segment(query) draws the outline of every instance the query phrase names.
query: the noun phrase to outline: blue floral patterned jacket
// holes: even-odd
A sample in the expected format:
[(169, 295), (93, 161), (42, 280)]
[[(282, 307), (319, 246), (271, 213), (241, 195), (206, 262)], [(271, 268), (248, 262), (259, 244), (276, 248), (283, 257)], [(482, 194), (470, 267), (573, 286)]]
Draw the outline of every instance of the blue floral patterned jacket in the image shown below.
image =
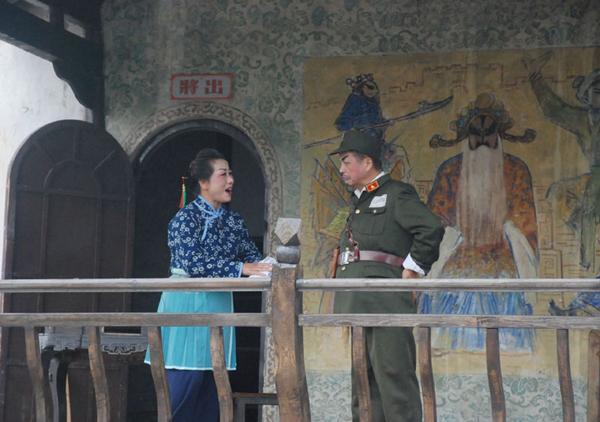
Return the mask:
[(191, 277), (217, 278), (222, 277), (241, 277), (243, 264), (261, 261), (261, 254), (250, 237), (246, 225), (239, 214), (229, 210), (223, 205), (217, 210), (202, 197), (198, 198), (179, 211), (169, 224), (168, 233), (168, 245), (171, 251), (171, 270), (182, 270)]

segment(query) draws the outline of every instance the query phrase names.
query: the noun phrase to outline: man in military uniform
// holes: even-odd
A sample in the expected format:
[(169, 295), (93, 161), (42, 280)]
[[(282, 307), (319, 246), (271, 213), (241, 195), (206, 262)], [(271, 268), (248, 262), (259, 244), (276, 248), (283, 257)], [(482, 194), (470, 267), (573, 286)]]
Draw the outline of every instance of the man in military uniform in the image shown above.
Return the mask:
[[(421, 201), (412, 186), (392, 179), (381, 170), (381, 142), (366, 133), (355, 131), (347, 131), (339, 148), (329, 155), (339, 154), (341, 175), (345, 183), (354, 189), (351, 212), (341, 238), (336, 278), (419, 278), (427, 272), (438, 258), (440, 245), (444, 232), (441, 222)], [(366, 328), (367, 354), (367, 364), (371, 396), (372, 422), (422, 422), (422, 412), (419, 386), (416, 374), (416, 346), (411, 328)], [(410, 292), (337, 292), (335, 300), (334, 313), (416, 313), (416, 305)], [(352, 409), (353, 421), (358, 422), (358, 398), (354, 387), (356, 383), (353, 370)]]

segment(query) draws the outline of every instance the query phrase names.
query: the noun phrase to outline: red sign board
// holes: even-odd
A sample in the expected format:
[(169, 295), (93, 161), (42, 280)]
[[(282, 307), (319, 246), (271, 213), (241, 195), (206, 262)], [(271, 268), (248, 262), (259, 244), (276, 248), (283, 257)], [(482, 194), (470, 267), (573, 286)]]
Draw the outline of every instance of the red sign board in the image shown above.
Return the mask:
[(232, 75), (173, 75), (171, 82), (171, 99), (176, 100), (211, 100), (232, 99)]

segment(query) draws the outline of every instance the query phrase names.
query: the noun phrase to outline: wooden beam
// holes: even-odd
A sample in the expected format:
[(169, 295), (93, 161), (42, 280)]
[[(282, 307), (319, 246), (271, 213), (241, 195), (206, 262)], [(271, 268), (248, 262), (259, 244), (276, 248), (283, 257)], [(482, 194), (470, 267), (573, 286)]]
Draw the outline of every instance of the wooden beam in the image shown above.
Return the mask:
[(587, 407), (587, 422), (597, 422), (600, 418), (600, 331), (591, 331), (589, 334), (588, 359), (588, 384)]
[(367, 327), (433, 327), (492, 328), (525, 328), (548, 329), (600, 329), (600, 318), (594, 317), (579, 317), (535, 316), (497, 315), (460, 315), (438, 314), (312, 314), (301, 314), (299, 318), (299, 325), (306, 327), (328, 326), (341, 327), (359, 325)]
[(89, 342), (88, 349), (90, 367), (94, 388), (95, 401), (96, 401), (97, 422), (110, 422), (111, 411), (110, 410), (110, 396), (104, 363), (102, 355), (102, 351), (100, 331), (100, 327), (87, 327), (87, 334)]
[(217, 388), (220, 414), (219, 418), (220, 422), (233, 422), (233, 402), (232, 393), (226, 362), (222, 327), (210, 327), (210, 335), (211, 357), (214, 377)]
[(50, 61), (76, 62), (85, 67), (89, 66), (101, 72), (102, 66), (102, 50), (98, 45), (67, 31), (56, 27), (50, 23), (28, 12), (6, 2), (0, 0), (0, 39), (5, 41)]
[(139, 327), (162, 326), (227, 326), (250, 327), (263, 327), (270, 326), (271, 318), (270, 314), (248, 313), (225, 314), (221, 313), (211, 314), (203, 314), (191, 313), (187, 314), (169, 313), (13, 313), (9, 314), (0, 314), (0, 326), (10, 326), (14, 327), (25, 326), (55, 326), (70, 327), (89, 326), (93, 327), (112, 326), (134, 326)]
[(7, 293), (94, 293), (106, 292), (110, 293), (121, 292), (143, 292), (184, 291), (229, 291), (238, 292), (269, 291), (271, 287), (271, 278), (226, 278), (208, 279), (186, 278), (126, 279), (115, 278), (117, 279), (44, 279), (37, 280), (29, 279), (22, 279), (0, 280), (0, 292)]
[(300, 291), (318, 291), (322, 290), (339, 291), (475, 291), (562, 291), (600, 291), (600, 279), (594, 279), (417, 279), (413, 280), (409, 279), (299, 279), (296, 287)]
[(172, 412), (170, 391), (166, 373), (160, 327), (148, 327), (148, 334), (150, 358), (150, 363), (157, 399), (157, 410), (158, 422), (172, 422)]
[(31, 326), (24, 327), (25, 333), (26, 351), (27, 365), (29, 370), (33, 393), (36, 419), (39, 422), (51, 422), (53, 414), (52, 410), (50, 390), (45, 378), (43, 369), (39, 344), (39, 329)]
[(370, 394), (370, 388), (368, 376), (366, 349), (366, 335), (364, 327), (352, 326), (352, 365), (354, 373), (354, 379), (358, 382), (355, 387), (358, 396), (359, 414), (359, 418), (360, 422), (371, 422), (372, 418)]
[(569, 331), (566, 329), (559, 329), (557, 332), (557, 351), (559, 380), (562, 400), (563, 416), (563, 422), (575, 422), (575, 413), (574, 394), (572, 382), (570, 363), (569, 338)]
[(275, 378), (279, 404), (280, 420), (287, 422), (311, 422), (307, 383), (304, 365), (303, 338), (302, 328), (298, 326), (298, 314), (302, 313), (301, 296), (296, 290), (295, 283), (297, 277), (296, 266), (284, 268), (274, 265), (272, 280), (272, 337), (274, 346), (275, 364)]
[(69, 83), (77, 99), (85, 106), (94, 110), (102, 108), (103, 52), (100, 46), (69, 32), (54, 23), (48, 22), (16, 6), (4, 1), (0, 1), (0, 40), (8, 42), (33, 54), (52, 62), (58, 77)]
[(420, 327), (418, 330), (418, 351), (420, 375), (423, 395), (423, 412), (424, 422), (437, 422), (437, 416), (435, 386), (432, 364), (431, 341), (431, 328), (427, 327)]
[[(429, 280), (424, 278), (414, 282), (407, 279), (390, 280), (374, 279), (316, 279), (312, 280), (298, 280), (296, 284), (299, 291), (318, 291), (322, 290), (341, 291), (466, 291), (600, 291), (600, 282), (595, 279), (569, 279), (533, 280), (518, 279), (512, 280), (468, 279)], [(271, 278), (235, 278), (201, 279), (194, 278), (172, 279), (159, 278), (153, 279), (118, 278), (114, 279), (26, 279), (0, 280), (0, 292), (11, 293), (25, 293), (29, 292), (52, 293), (69, 291), (74, 292), (154, 291), (188, 291), (192, 290), (215, 291), (269, 291), (271, 286)]]
[(501, 367), (500, 357), (499, 330), (496, 328), (490, 328), (486, 330), (486, 347), (487, 369), (489, 386), (491, 399), (492, 415), (493, 422), (506, 422), (506, 414), (505, 397), (503, 387)]

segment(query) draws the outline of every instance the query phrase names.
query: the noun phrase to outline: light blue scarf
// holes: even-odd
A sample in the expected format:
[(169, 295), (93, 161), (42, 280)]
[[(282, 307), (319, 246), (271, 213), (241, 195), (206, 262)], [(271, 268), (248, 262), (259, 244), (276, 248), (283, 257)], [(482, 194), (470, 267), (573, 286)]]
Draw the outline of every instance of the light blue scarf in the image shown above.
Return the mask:
[[(212, 221), (216, 219), (224, 214), (224, 207), (222, 206), (217, 210), (205, 199), (201, 196), (198, 197), (193, 203), (196, 207), (207, 215), (202, 237), (201, 236), (201, 241), (204, 241), (205, 237), (206, 237), (208, 228)], [(204, 206), (202, 206), (202, 202)]]

